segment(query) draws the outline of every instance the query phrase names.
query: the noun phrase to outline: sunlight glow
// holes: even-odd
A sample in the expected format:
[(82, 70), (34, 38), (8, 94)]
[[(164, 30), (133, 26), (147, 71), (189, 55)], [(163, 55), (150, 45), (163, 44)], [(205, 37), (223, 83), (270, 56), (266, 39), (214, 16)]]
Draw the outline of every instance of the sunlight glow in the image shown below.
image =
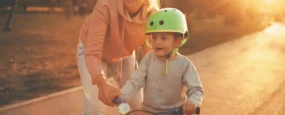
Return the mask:
[[(280, 50), (282, 53), (282, 50), (281, 50), (285, 44), (285, 25), (283, 25), (279, 23), (274, 23), (274, 24), (267, 28), (263, 31), (259, 33), (254, 37), (258, 38), (255, 40), (255, 44), (247, 51), (247, 60), (250, 61), (259, 61), (264, 60), (272, 62), (281, 58), (278, 53), (275, 52)], [(274, 66), (274, 62), (273, 65), (271, 66)], [(274, 50), (275, 48), (276, 50)]]
[(264, 30), (264, 33), (272, 34), (277, 35), (281, 35), (285, 33), (285, 26), (280, 23), (274, 23), (273, 25)]
[(243, 0), (243, 4), (246, 8), (247, 9), (252, 9), (259, 12), (266, 13), (272, 13), (277, 12), (281, 9), (278, 8), (283, 5), (280, 5), (284, 3), (279, 0)]
[[(285, 45), (285, 25), (284, 25), (280, 23), (274, 23), (269, 27), (267, 27), (267, 28), (256, 35), (257, 39), (256, 38), (254, 47), (258, 49), (258, 50), (266, 48), (264, 49), (267, 49), (269, 47), (277, 47), (279, 43), (279, 45), (284, 43)], [(256, 52), (251, 54), (253, 57), (257, 57), (262, 55), (258, 55), (260, 54)]]
[(277, 2), (279, 0), (262, 0), (266, 3), (268, 3)]

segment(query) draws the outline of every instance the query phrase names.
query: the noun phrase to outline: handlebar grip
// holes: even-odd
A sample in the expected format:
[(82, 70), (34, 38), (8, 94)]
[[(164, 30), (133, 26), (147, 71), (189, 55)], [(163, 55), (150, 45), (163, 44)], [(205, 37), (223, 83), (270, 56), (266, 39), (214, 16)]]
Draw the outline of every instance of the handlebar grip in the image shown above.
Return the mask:
[[(177, 107), (179, 108), (174, 108), (167, 111), (164, 115), (172, 115), (170, 114), (179, 115), (183, 115), (183, 108), (181, 107)], [(199, 115), (200, 113), (200, 107), (197, 107), (194, 114), (195, 114)]]
[[(200, 113), (200, 107), (197, 107), (194, 114), (195, 114), (199, 115)], [(181, 106), (181, 108), (182, 113), (183, 111)]]
[(119, 98), (118, 97), (114, 98), (112, 102), (116, 104), (121, 104), (122, 102), (123, 101)]
[(200, 107), (197, 107), (195, 111), (195, 114), (199, 115), (200, 113)]

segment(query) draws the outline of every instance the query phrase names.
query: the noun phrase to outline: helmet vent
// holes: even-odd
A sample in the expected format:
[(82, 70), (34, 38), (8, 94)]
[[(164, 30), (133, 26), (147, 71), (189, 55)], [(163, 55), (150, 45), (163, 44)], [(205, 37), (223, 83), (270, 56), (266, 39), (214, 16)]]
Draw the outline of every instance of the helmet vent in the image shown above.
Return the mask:
[(154, 22), (152, 20), (150, 23), (150, 26), (153, 26)]
[(164, 23), (164, 21), (162, 20), (158, 23), (161, 25), (165, 24)]

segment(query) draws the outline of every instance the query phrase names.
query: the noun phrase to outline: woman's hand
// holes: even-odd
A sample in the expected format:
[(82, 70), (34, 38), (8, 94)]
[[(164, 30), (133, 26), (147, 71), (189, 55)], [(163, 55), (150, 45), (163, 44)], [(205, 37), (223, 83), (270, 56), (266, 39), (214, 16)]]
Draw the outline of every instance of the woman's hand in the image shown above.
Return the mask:
[(196, 109), (196, 105), (193, 103), (189, 102), (185, 102), (182, 107), (183, 107), (183, 111), (184, 115), (191, 115), (195, 113)]
[(111, 85), (105, 80), (103, 76), (98, 76), (98, 78), (96, 78), (96, 83), (98, 87), (99, 91), (98, 97), (100, 101), (101, 101), (105, 104), (109, 106), (116, 106), (116, 104), (112, 102), (115, 97), (119, 95), (120, 95), (120, 90), (116, 88)]

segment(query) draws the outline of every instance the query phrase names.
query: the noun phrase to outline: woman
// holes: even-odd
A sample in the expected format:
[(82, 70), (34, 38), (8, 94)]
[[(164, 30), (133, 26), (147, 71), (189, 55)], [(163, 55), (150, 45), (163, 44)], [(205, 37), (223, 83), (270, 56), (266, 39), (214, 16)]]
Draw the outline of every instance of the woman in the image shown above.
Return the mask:
[[(83, 88), (85, 100), (85, 104), (84, 115), (104, 115), (104, 107), (103, 103), (110, 106), (115, 106), (110, 100), (114, 98), (119, 92), (119, 90), (113, 87), (104, 79), (110, 76), (114, 77), (120, 89), (130, 77), (136, 66), (135, 53), (135, 49), (141, 48), (144, 54), (148, 52), (148, 50), (145, 44), (145, 37), (144, 33), (146, 20), (151, 13), (159, 8), (158, 0), (99, 0), (96, 5), (92, 13), (84, 23), (80, 32), (80, 36), (79, 41), (77, 55), (79, 71)], [(132, 109), (139, 109), (142, 99), (141, 94), (139, 94), (129, 103)]]

